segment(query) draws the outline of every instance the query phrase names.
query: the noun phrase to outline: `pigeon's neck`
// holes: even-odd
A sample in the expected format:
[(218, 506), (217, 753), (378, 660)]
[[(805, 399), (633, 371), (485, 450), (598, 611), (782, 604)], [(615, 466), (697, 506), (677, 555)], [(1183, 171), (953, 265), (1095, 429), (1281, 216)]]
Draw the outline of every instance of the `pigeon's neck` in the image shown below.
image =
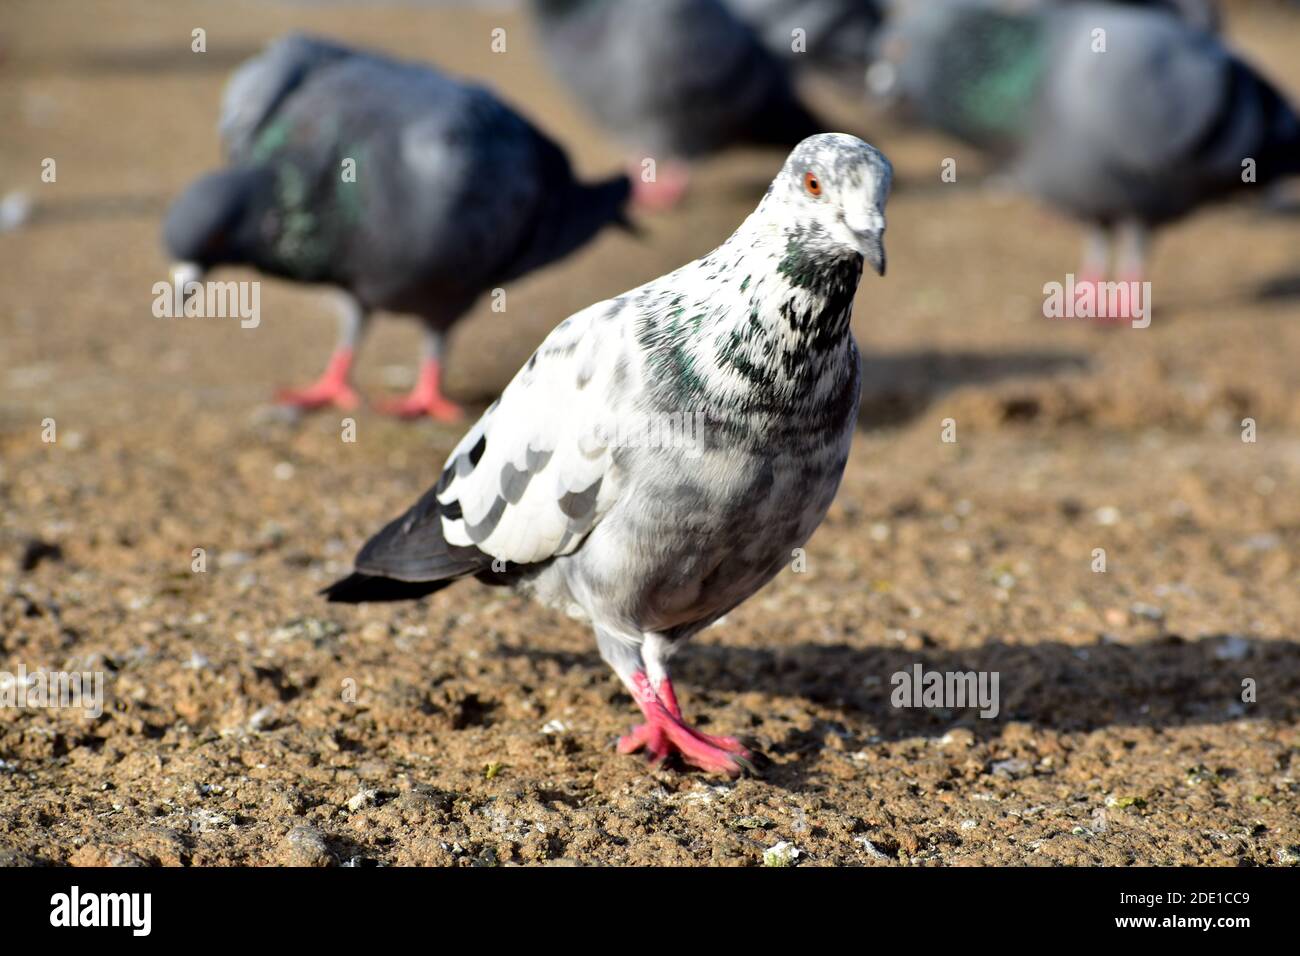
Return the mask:
[(862, 257), (826, 251), (831, 247), (816, 230), (769, 221), (761, 207), (725, 244), (672, 276), (666, 287), (681, 291), (657, 293), (657, 307), (645, 309), (637, 335), (646, 352), (657, 405), (704, 413), (712, 419), (744, 423), (749, 432), (760, 434), (764, 418), (776, 424), (798, 419), (814, 430), (822, 423), (836, 427), (857, 398), (858, 354), (850, 332), (852, 303), (862, 271)]

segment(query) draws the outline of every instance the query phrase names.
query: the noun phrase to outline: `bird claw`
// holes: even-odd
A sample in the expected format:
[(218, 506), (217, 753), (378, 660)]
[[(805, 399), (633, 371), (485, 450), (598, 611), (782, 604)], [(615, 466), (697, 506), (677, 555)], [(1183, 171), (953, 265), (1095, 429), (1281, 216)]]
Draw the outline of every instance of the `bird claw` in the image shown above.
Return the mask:
[(348, 412), (360, 406), (360, 398), (350, 385), (348, 379), (353, 360), (353, 353), (350, 347), (339, 347), (332, 355), (325, 371), (316, 382), (302, 389), (283, 389), (276, 393), (276, 403), (305, 411), (332, 406)]
[(302, 389), (282, 389), (276, 393), (275, 399), (278, 404), (306, 411), (315, 410), (330, 406), (346, 411), (352, 411), (360, 406), (360, 397), (348, 384), (323, 380)]
[(651, 764), (659, 764), (675, 753), (686, 763), (707, 772), (719, 772), (736, 779), (744, 769), (753, 774), (752, 754), (735, 738), (707, 735), (671, 718), (663, 719), (652, 719), (634, 728), (630, 734), (620, 738), (617, 750), (624, 755), (644, 749)]
[(384, 414), (406, 419), (415, 419), (425, 417), (430, 417), (439, 422), (454, 423), (464, 420), (464, 412), (459, 406), (440, 396), (430, 396), (413, 393), (405, 398), (384, 401), (377, 404), (377, 410)]
[(422, 364), (418, 381), (409, 394), (403, 398), (384, 401), (377, 404), (377, 409), (382, 413), (405, 419), (414, 419), (430, 417), (439, 422), (454, 423), (462, 421), (465, 416), (461, 408), (443, 396), (441, 390), (441, 366), (437, 359), (429, 358)]

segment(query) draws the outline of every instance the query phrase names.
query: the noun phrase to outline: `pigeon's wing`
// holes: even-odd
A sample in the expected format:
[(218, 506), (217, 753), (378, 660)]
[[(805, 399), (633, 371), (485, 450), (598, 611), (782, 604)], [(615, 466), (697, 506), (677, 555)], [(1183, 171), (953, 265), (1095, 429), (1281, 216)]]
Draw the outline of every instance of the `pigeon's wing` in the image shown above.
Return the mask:
[(506, 281), (536, 265), (528, 259), (539, 224), (553, 197), (565, 196), (573, 175), (563, 151), (491, 92), (479, 87), (451, 84), (442, 92), (427, 90), (423, 107), (407, 118), (397, 135), (394, 164), (401, 167), (375, 189), (388, 192), (383, 201), (392, 208), (390, 221), (407, 224), (416, 233), (403, 238), (409, 252), (426, 262), (437, 261), (441, 273), (461, 279), (466, 286), (476, 289)]
[[(440, 263), (440, 270), (476, 292), (503, 284), (572, 253), (610, 222), (621, 222), (631, 186), (625, 175), (588, 185), (578, 183), (563, 148), (485, 87), (460, 85), (454, 115), (434, 116), (433, 103), (425, 117), (404, 130), (401, 150), (407, 175), (393, 180), (401, 183), (396, 199), (410, 208), (416, 197), (430, 197), (443, 216), (416, 215), (415, 226), (432, 247), (427, 259)], [(431, 222), (446, 224), (434, 234)]]
[(233, 161), (243, 161), (249, 158), (262, 128), (289, 96), (320, 66), (354, 55), (352, 51), (336, 44), (299, 34), (291, 34), (272, 43), (265, 51), (241, 65), (232, 75), (224, 91), (219, 122), (219, 132), (228, 157)]
[(431, 581), (516, 565), (534, 564), (573, 551), (618, 498), (623, 483), (612, 475), (611, 420), (634, 412), (628, 392), (630, 326), (613, 318), (621, 307), (619, 301), (598, 304), (572, 316), (553, 331), (451, 455), (437, 484), (413, 508), (374, 537), (362, 550), (355, 565), (360, 574), (409, 581)]
[(1105, 53), (1100, 55), (1091, 48), (1095, 21), (1076, 13), (1062, 17), (1058, 42), (1069, 46), (1050, 106), (1059, 109), (1083, 135), (1127, 167), (1154, 170), (1187, 157), (1225, 109), (1233, 59), (1216, 39), (1174, 18), (1119, 9), (1106, 19)]
[(1107, 52), (1097, 55), (1087, 45), (1098, 20), (1085, 14), (1064, 14), (1057, 42), (1067, 49), (1046, 105), (1040, 138), (1044, 151), (1035, 159), (1042, 177), (1077, 171), (1074, 189), (1092, 191), (1079, 201), (1113, 209), (1128, 205), (1134, 211), (1160, 220), (1241, 185), (1243, 160), (1254, 157), (1260, 165), (1261, 181), (1296, 169), (1300, 125), (1293, 111), (1268, 83), (1229, 51), (1218, 38), (1173, 17), (1120, 9), (1105, 14)]

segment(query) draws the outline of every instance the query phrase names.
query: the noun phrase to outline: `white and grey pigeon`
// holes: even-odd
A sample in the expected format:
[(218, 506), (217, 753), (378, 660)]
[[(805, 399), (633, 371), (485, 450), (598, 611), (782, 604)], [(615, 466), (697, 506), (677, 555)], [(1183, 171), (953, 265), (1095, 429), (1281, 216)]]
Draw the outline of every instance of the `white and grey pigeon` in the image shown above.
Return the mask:
[(226, 264), (250, 265), (269, 275), (335, 286), (344, 293), (341, 335), (325, 375), (310, 388), (281, 392), (281, 401), (301, 407), (355, 407), (359, 401), (348, 380), (367, 317), (377, 308), (419, 317), (425, 326), (425, 353), (418, 382), (409, 396), (384, 408), (403, 417), (458, 418), (460, 411), (440, 394), (442, 337), (483, 293), (573, 252), (609, 223), (621, 223), (631, 184), (622, 176), (590, 185), (577, 182), (562, 148), (486, 89), (457, 81), (435, 70), (305, 36), (291, 34), (236, 70), (225, 91), (220, 128), (230, 166), (196, 180), (171, 206), (164, 227), (164, 243), (175, 260), (174, 281), (195, 281), (211, 268)]
[(675, 205), (687, 188), (691, 163), (739, 144), (789, 147), (826, 128), (798, 99), (786, 66), (765, 48), (753, 29), (732, 14), (720, 0), (533, 0), (532, 7), (543, 49), (552, 68), (581, 104), (627, 149), (635, 201), (645, 208), (660, 209)]
[(682, 642), (741, 603), (776, 575), (820, 524), (837, 490), (848, 456), (859, 398), (860, 366), (849, 317), (864, 262), (884, 274), (884, 208), (893, 173), (879, 151), (849, 134), (820, 134), (795, 148), (756, 209), (720, 247), (660, 279), (570, 316), (555, 329), (453, 452), (434, 488), (361, 548), (353, 574), (325, 590), (332, 602), (386, 601), (420, 597), (466, 576), (513, 587), (590, 620), (602, 655), (632, 694), (647, 721), (619, 742), (622, 753), (645, 749), (656, 762), (674, 753), (701, 769), (737, 774), (750, 756), (737, 740), (700, 734), (685, 723), (668, 673), (668, 660)]
[(854, 84), (860, 89), (867, 68), (874, 34), (884, 20), (886, 5), (879, 0), (723, 0), (730, 9), (753, 28), (769, 51), (797, 68), (809, 68), (846, 84)]
[(897, 94), (920, 120), (1008, 161), (1013, 178), (1031, 194), (1090, 227), (1079, 284), (1096, 283), (1106, 275), (1111, 238), (1116, 239), (1118, 277), (1128, 283), (1142, 280), (1150, 232), (1212, 201), (1262, 190), (1262, 185), (1300, 172), (1300, 118), (1276, 89), (1217, 36), (1165, 11), (1100, 3), (1072, 3), (1030, 13), (1010, 14), (990, 3), (969, 2), (925, 6), (893, 24), (880, 46), (896, 67)]

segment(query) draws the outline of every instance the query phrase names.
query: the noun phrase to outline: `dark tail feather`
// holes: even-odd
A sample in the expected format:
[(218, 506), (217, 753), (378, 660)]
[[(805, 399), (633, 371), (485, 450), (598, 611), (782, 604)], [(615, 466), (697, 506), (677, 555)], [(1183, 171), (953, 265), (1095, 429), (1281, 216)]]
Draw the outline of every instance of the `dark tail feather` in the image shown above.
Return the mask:
[(491, 569), (493, 557), (475, 548), (447, 544), (442, 532), (441, 506), (437, 498), (439, 486), (435, 485), (403, 515), (389, 523), (363, 546), (355, 562), (356, 572), (321, 591), (330, 602), (351, 603), (411, 600), (434, 592), (465, 576)]
[(627, 217), (627, 208), (632, 192), (632, 183), (627, 175), (618, 175), (591, 185), (588, 191), (598, 219), (603, 222), (608, 222), (634, 235), (641, 235), (640, 229)]
[(629, 217), (627, 209), (632, 192), (632, 183), (628, 176), (620, 175), (596, 184), (595, 188), (598, 192), (599, 203), (609, 210), (609, 221), (615, 226), (636, 238), (644, 238), (645, 231)]
[(1260, 163), (1260, 179), (1264, 182), (1300, 174), (1300, 115), (1287, 99), (1274, 87), (1262, 78), (1256, 78), (1261, 88), (1268, 125), (1267, 139)]
[(357, 573), (353, 573), (320, 591), (331, 603), (347, 603), (388, 602), (413, 600), (438, 591), (453, 583), (456, 579), (422, 582), (409, 582)]

